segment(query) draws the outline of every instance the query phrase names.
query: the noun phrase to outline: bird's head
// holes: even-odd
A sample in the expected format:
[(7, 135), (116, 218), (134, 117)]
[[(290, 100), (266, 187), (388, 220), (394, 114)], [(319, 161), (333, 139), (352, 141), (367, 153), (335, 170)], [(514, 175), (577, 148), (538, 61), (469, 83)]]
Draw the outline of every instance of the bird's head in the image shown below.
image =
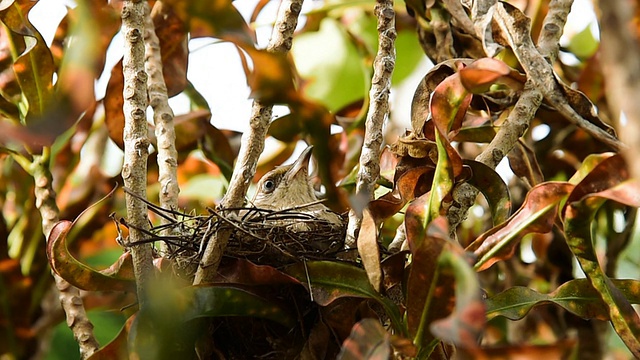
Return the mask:
[(258, 188), (256, 193), (252, 202), (257, 208), (272, 210), (281, 210), (311, 203), (318, 200), (309, 179), (308, 169), (313, 146), (309, 146), (303, 151), (299, 157), (293, 164), (279, 167), (265, 174), (258, 183)]

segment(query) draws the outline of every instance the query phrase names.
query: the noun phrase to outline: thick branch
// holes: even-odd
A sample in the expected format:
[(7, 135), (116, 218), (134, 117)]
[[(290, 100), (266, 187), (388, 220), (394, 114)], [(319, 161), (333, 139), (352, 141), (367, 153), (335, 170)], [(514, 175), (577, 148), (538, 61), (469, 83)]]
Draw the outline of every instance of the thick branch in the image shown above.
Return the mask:
[[(178, 200), (179, 188), (177, 178), (177, 159), (178, 155), (175, 145), (176, 135), (174, 125), (174, 113), (169, 105), (167, 89), (164, 79), (163, 70), (159, 40), (155, 32), (154, 24), (148, 10), (148, 3), (144, 2), (145, 6), (145, 43), (146, 55), (145, 68), (148, 75), (148, 88), (150, 104), (154, 112), (155, 133), (157, 143), (159, 175), (160, 192), (159, 196), (160, 204), (165, 209), (174, 210), (178, 208)], [(166, 218), (161, 218), (164, 224), (170, 222)], [(154, 11), (159, 8), (155, 6)]]
[(552, 0), (549, 5), (549, 8), (546, 16), (544, 20), (543, 27), (538, 39), (537, 47), (541, 55), (547, 59), (550, 64), (553, 64), (557, 58), (559, 49), (559, 42), (570, 11), (574, 0)]
[(638, 99), (640, 95), (640, 40), (637, 35), (637, 29), (633, 17), (637, 10), (637, 3), (630, 1), (601, 1), (597, 2), (600, 9), (601, 47), (600, 53), (603, 73), (604, 73), (607, 99), (612, 113), (616, 118), (623, 112), (626, 119), (626, 123), (619, 122), (619, 132), (622, 139), (629, 147), (625, 152), (633, 177), (640, 178), (640, 163), (635, 159), (640, 151), (640, 103)]
[[(356, 186), (356, 198), (372, 200), (375, 186), (380, 174), (380, 166), (379, 162), (383, 137), (382, 133), (383, 125), (389, 114), (389, 97), (392, 75), (395, 65), (395, 40), (397, 35), (395, 27), (395, 14), (392, 0), (378, 0), (374, 11), (378, 20), (378, 50), (374, 62), (374, 68), (371, 88), (369, 93), (370, 103), (365, 124), (365, 136), (361, 154), (359, 160), (359, 168)], [(355, 247), (356, 240), (362, 217), (361, 209), (352, 209), (349, 214), (349, 221), (345, 245), (346, 249)]]
[[(253, 101), (249, 130), (243, 136), (239, 155), (232, 176), (228, 190), (221, 202), (220, 207), (225, 208), (239, 207), (244, 204), (246, 193), (256, 171), (258, 159), (264, 148), (264, 143), (272, 116), (272, 106), (263, 104), (258, 101)], [(298, 22), (298, 17), (302, 8), (303, 0), (282, 0), (267, 51), (279, 53), (284, 53), (289, 51), (292, 45), (293, 34)], [(194, 284), (209, 282), (214, 278), (221, 259), (230, 237), (230, 230), (217, 231), (207, 245), (200, 264), (195, 275)]]
[[(551, 64), (538, 52), (531, 39), (529, 31), (524, 31), (529, 26), (523, 26), (522, 19), (517, 18), (505, 8), (504, 3), (497, 3), (495, 7), (494, 17), (503, 33), (507, 39), (518, 60), (525, 70), (529, 78), (542, 93), (546, 100), (566, 118), (598, 140), (618, 151), (623, 149), (623, 144), (617, 139), (589, 121), (576, 112), (567, 101), (555, 77)], [(561, 28), (556, 27), (557, 21), (547, 23), (551, 24), (545, 31), (553, 30), (561, 33)]]
[[(530, 76), (520, 97), (507, 119), (491, 142), (476, 159), (492, 168), (496, 167), (499, 163), (513, 148), (520, 137), (524, 135), (542, 102), (543, 94), (539, 86)], [(557, 58), (559, 41), (573, 0), (552, 0), (549, 6), (549, 10), (545, 18), (538, 44), (538, 55), (553, 61)], [(451, 207), (448, 215), (452, 231), (466, 218), (468, 209), (472, 206), (478, 193), (476, 189), (468, 185), (463, 185), (456, 188), (453, 195), (457, 205)], [(519, 34), (523, 37), (529, 37), (524, 34)]]
[[(86, 359), (99, 349), (99, 345), (93, 333), (93, 325), (88, 318), (78, 289), (72, 286), (65, 280), (53, 272), (52, 272), (59, 295), (59, 299), (66, 316), (67, 324), (72, 331), (75, 339), (79, 345), (80, 355), (82, 359)], [(42, 221), (42, 229), (47, 239), (53, 226), (59, 219), (59, 210), (55, 201), (56, 194), (52, 186), (52, 176), (49, 170), (49, 152), (46, 147), (43, 151), (43, 155), (35, 157), (30, 170), (35, 182), (35, 186), (36, 206), (41, 215)]]
[[(125, 186), (142, 199), (146, 199), (148, 148), (149, 150), (148, 127), (146, 118), (147, 96), (146, 88), (147, 80), (147, 75), (144, 69), (144, 59), (145, 55), (143, 38), (144, 30), (144, 16), (145, 2), (139, 1), (124, 1), (122, 12), (122, 31), (125, 40), (123, 61), (124, 89), (123, 93), (124, 101), (123, 107), (125, 119), (124, 136), (124, 162), (122, 173)], [(127, 221), (131, 225), (128, 241), (132, 255), (138, 293), (138, 301), (143, 308), (146, 303), (146, 285), (153, 272), (151, 244), (143, 243), (144, 237), (143, 233), (137, 229), (148, 229), (147, 210), (146, 204), (133, 196), (126, 193)]]

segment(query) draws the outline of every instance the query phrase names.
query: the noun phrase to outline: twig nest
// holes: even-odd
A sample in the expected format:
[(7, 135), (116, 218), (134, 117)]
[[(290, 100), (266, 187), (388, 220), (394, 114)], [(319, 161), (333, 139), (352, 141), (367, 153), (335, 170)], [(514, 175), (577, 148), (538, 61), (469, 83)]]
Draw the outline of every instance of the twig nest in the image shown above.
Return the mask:
[[(273, 211), (253, 207), (251, 208), (229, 209), (218, 211), (211, 209), (209, 215), (193, 215), (173, 212), (171, 223), (154, 227), (150, 230), (153, 235), (151, 241), (161, 241), (166, 243), (164, 257), (174, 260), (180, 273), (186, 276), (192, 275), (201, 259), (208, 242), (219, 231), (230, 231), (231, 233), (224, 255), (230, 257), (243, 258), (260, 265), (282, 266), (305, 260), (335, 260), (338, 253), (343, 250), (347, 222), (335, 223), (298, 210), (289, 210)], [(158, 208), (150, 208), (155, 212)]]
[(237, 257), (242, 257), (259, 264), (279, 266), (289, 264), (306, 259), (311, 260), (335, 260), (337, 253), (343, 250), (346, 226), (344, 222), (337, 224), (317, 217), (312, 214), (292, 210), (274, 211), (253, 208), (242, 210), (246, 212), (235, 219), (227, 218), (218, 226), (223, 227), (232, 227), (233, 231), (227, 247), (227, 255)]

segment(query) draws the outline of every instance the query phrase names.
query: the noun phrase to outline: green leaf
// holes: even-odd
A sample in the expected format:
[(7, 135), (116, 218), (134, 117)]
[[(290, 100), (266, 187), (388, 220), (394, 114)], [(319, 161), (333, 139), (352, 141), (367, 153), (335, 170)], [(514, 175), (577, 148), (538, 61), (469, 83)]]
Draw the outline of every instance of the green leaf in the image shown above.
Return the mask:
[(236, 316), (248, 316), (268, 319), (290, 327), (295, 324), (296, 320), (290, 313), (270, 300), (261, 297), (251, 291), (249, 287), (242, 287), (238, 285), (222, 284), (205, 284), (175, 291), (176, 303), (180, 305), (176, 310), (183, 309), (181, 316), (183, 322), (203, 317)]
[(286, 268), (283, 272), (295, 278), (309, 290), (315, 302), (322, 306), (326, 306), (339, 298), (350, 297), (373, 299), (379, 302), (384, 309), (391, 320), (392, 324), (396, 331), (402, 334), (406, 334), (406, 330), (402, 322), (399, 310), (396, 305), (388, 299), (381, 296), (372, 286), (365, 271), (357, 267), (342, 263), (326, 261), (315, 261), (296, 264)]
[(364, 66), (361, 55), (341, 25), (334, 19), (327, 17), (320, 22), (320, 29), (316, 32), (303, 33), (295, 37), (291, 51), (298, 71), (305, 81), (303, 88), (304, 94), (310, 98), (318, 101), (334, 112), (352, 103), (365, 97), (368, 89), (368, 81), (365, 77)]
[(21, 108), (21, 114), (23, 122), (28, 117), (34, 116), (38, 117), (43, 115), (52, 96), (54, 67), (53, 58), (49, 49), (40, 34), (28, 20), (28, 14), (35, 2), (27, 0), (10, 1), (11, 5), (4, 6), (0, 13), (0, 20), (10, 31), (10, 37), (14, 51), (20, 52), (12, 54), (14, 58), (13, 68), (29, 109)]
[(567, 201), (567, 205), (563, 214), (564, 222), (564, 228), (568, 245), (576, 257), (587, 278), (606, 306), (610, 319), (615, 330), (634, 356), (640, 357), (640, 318), (624, 295), (604, 272), (599, 263), (591, 236), (591, 224), (597, 211), (606, 200), (612, 200), (629, 206), (640, 207), (640, 183), (636, 181), (623, 181), (629, 176), (624, 161), (620, 155), (616, 155), (601, 162), (586, 176), (578, 183)]
[(592, 56), (597, 50), (599, 46), (599, 41), (594, 36), (591, 28), (591, 24), (588, 24), (583, 30), (572, 36), (569, 41), (568, 50), (581, 60), (585, 60)]
[[(508, 289), (486, 300), (488, 320), (500, 315), (514, 321), (521, 319), (534, 307), (551, 303), (555, 304), (576, 315), (585, 319), (592, 319), (609, 320), (610, 318), (607, 308), (602, 299), (591, 285), (587, 279), (575, 279), (563, 284), (551, 293), (547, 294), (540, 293), (530, 288), (517, 286)], [(640, 304), (640, 280), (621, 280), (613, 279), (612, 282), (615, 287), (620, 290), (625, 298), (633, 304)]]

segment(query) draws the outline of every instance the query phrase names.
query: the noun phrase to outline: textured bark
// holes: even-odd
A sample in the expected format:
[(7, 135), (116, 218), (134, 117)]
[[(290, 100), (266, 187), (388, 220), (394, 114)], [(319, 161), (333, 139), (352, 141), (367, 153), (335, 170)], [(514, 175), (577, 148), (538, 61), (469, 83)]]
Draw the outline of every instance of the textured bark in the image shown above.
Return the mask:
[[(375, 58), (371, 88), (369, 94), (370, 104), (365, 123), (365, 136), (359, 162), (359, 168), (356, 186), (356, 198), (367, 202), (373, 199), (375, 186), (380, 174), (380, 166), (379, 162), (383, 137), (382, 130), (385, 121), (389, 115), (389, 98), (392, 74), (395, 66), (395, 41), (397, 34), (395, 27), (395, 12), (393, 8), (393, 1), (378, 0), (374, 10), (377, 19), (378, 41), (378, 51)], [(349, 221), (345, 243), (345, 248), (350, 249), (355, 247), (356, 241), (362, 218), (362, 209), (357, 209), (357, 205), (349, 213)]]
[[(66, 316), (67, 324), (72, 331), (73, 335), (79, 346), (81, 359), (86, 359), (99, 349), (99, 345), (93, 333), (93, 325), (88, 318), (80, 295), (80, 291), (56, 274), (52, 272), (59, 295), (59, 299)], [(42, 229), (47, 239), (54, 225), (59, 219), (59, 210), (55, 201), (56, 195), (52, 185), (52, 176), (49, 170), (49, 149), (45, 148), (42, 155), (34, 157), (30, 172), (34, 178), (35, 186), (36, 206), (41, 215), (42, 221)]]
[[(122, 172), (124, 184), (130, 191), (142, 199), (146, 199), (148, 148), (149, 150), (148, 127), (146, 118), (147, 96), (147, 75), (144, 68), (145, 51), (144, 46), (144, 16), (145, 2), (139, 1), (124, 1), (122, 12), (122, 32), (124, 36), (124, 55), (123, 59), (124, 91), (123, 90), (125, 124), (123, 137), (124, 143), (124, 162)], [(127, 222), (130, 226), (129, 236), (127, 240), (132, 255), (137, 287), (138, 300), (142, 308), (146, 305), (146, 286), (153, 273), (151, 244), (143, 243), (144, 235), (139, 229), (148, 229), (147, 208), (146, 203), (131, 195), (126, 193)]]
[[(618, 152), (623, 149), (623, 144), (616, 138), (584, 118), (575, 111), (567, 101), (555, 77), (552, 66), (536, 48), (530, 36), (528, 25), (526, 32), (524, 24), (509, 13), (501, 2), (495, 5), (494, 18), (522, 66), (525, 70), (529, 79), (533, 81), (536, 88), (541, 91), (545, 99), (567, 119), (594, 137)], [(559, 9), (551, 13), (556, 15), (546, 17), (543, 32), (553, 32), (553, 37), (559, 38), (563, 28), (557, 25), (567, 16), (561, 17), (556, 14), (563, 10)], [(559, 0), (552, 3), (558, 4), (563, 2)]]
[[(174, 113), (169, 105), (167, 89), (163, 74), (163, 68), (159, 40), (156, 34), (152, 18), (149, 14), (148, 3), (144, 2), (145, 6), (145, 16), (144, 20), (145, 26), (145, 41), (146, 55), (145, 68), (149, 77), (147, 85), (150, 103), (154, 113), (155, 134), (157, 143), (157, 161), (159, 169), (158, 181), (160, 185), (159, 201), (162, 208), (175, 211), (178, 207), (178, 200), (179, 188), (177, 178), (178, 153), (175, 146), (176, 135), (174, 125)], [(161, 216), (162, 223), (167, 225), (170, 221)]]
[[(476, 160), (489, 166), (494, 169), (499, 163), (514, 147), (520, 137), (524, 135), (543, 100), (543, 92), (538, 81), (533, 80), (534, 74), (529, 73), (529, 78), (518, 101), (494, 138), (481, 154), (477, 156)], [(556, 60), (559, 48), (558, 43), (563, 31), (573, 0), (552, 0), (539, 37), (537, 51), (529, 51), (532, 44), (529, 34), (521, 34), (511, 26), (501, 25), (503, 32), (516, 32), (518, 41), (529, 41), (530, 45), (526, 46), (528, 50), (523, 53), (531, 55), (522, 56), (521, 61), (527, 61), (538, 64), (540, 59), (546, 59), (551, 63)], [(460, 223), (466, 218), (468, 210), (473, 204), (478, 193), (476, 189), (467, 184), (463, 184), (455, 189), (453, 194), (456, 204), (449, 209), (448, 218), (452, 235)], [(490, 10), (484, 6), (479, 14), (479, 19)], [(508, 38), (513, 40), (512, 46), (517, 47), (515, 34)], [(533, 65), (522, 65), (526, 68), (533, 68)], [(551, 67), (548, 64), (541, 67)], [(506, 21), (503, 16), (501, 21)]]
[[(228, 208), (239, 207), (244, 204), (246, 193), (256, 171), (258, 159), (264, 148), (265, 139), (272, 117), (272, 106), (263, 104), (258, 101), (253, 101), (249, 130), (243, 134), (240, 150), (234, 169), (228, 190), (221, 202), (220, 208)], [(281, 2), (276, 21), (267, 47), (267, 51), (279, 53), (284, 53), (289, 51), (292, 45), (293, 34), (298, 22), (298, 18), (303, 4), (303, 0), (285, 0)], [(230, 237), (230, 231), (217, 231), (209, 241), (195, 275), (194, 284), (209, 282), (215, 277), (217, 269)]]

